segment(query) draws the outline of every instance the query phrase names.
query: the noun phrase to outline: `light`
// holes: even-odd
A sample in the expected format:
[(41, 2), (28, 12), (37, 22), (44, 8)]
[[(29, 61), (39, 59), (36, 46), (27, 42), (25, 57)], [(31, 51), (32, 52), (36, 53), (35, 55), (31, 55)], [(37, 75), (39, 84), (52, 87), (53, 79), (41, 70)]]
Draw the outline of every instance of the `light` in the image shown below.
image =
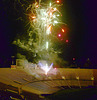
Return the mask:
[(79, 77), (77, 76), (76, 75), (76, 79), (79, 80)]
[(52, 62), (50, 66), (49, 67), (46, 61), (42, 62), (39, 62), (38, 64), (40, 67), (45, 73), (46, 76), (48, 72), (49, 72), (53, 65), (53, 64)]
[(58, 3), (59, 3), (59, 0), (55, 1)]
[(64, 28), (63, 30), (62, 28), (62, 32), (65, 32)]
[(56, 9), (58, 8), (54, 8), (54, 11), (58, 10)]
[(61, 16), (59, 14), (56, 16)]
[(48, 66), (46, 63), (45, 70), (45, 74), (47, 75), (48, 70), (49, 72)]
[(51, 4), (50, 2), (50, 6), (51, 8)]
[(41, 18), (42, 20), (46, 20), (46, 18)]
[(54, 23), (59, 23), (56, 21), (54, 21)]
[[(53, 51), (54, 50), (53, 47), (51, 47), (53, 49), (49, 51), (49, 52), (48, 54), (48, 50), (50, 47), (51, 46), (53, 46), (53, 41), (51, 41), (55, 38), (58, 38), (58, 36), (61, 41), (63, 37), (63, 34), (59, 34), (59, 35), (55, 32), (54, 31), (57, 27), (53, 28), (54, 26), (55, 25), (63, 23), (62, 24), (64, 23), (62, 22), (61, 21), (58, 16), (61, 16), (61, 14), (58, 9), (60, 5), (56, 4), (61, 2), (60, 0), (56, 0), (54, 3), (50, 2), (47, 4), (43, 3), (43, 2), (41, 3), (42, 0), (35, 0), (35, 2), (36, 3), (31, 4), (30, 3), (28, 7), (26, 8), (28, 9), (25, 9), (28, 16), (30, 20), (28, 27), (30, 24), (29, 30), (27, 30), (29, 34), (28, 33), (29, 38), (27, 39), (31, 38), (33, 40), (29, 42), (29, 39), (27, 43), (26, 44), (26, 40), (23, 40), (25, 42), (22, 42), (22, 40), (20, 42), (16, 41), (18, 42), (14, 43), (25, 50), (32, 52), (33, 54), (37, 53), (41, 58), (42, 60), (42, 57), (46, 58), (43, 56), (42, 56), (44, 52), (44, 48), (45, 49), (49, 56), (50, 56), (50, 55)], [(55, 34), (50, 34), (51, 32), (51, 30), (53, 30), (52, 33), (54, 33)], [(62, 31), (58, 31), (58, 32), (62, 33)], [(33, 33), (35, 33), (35, 37), (34, 35)], [(55, 53), (57, 54), (57, 50)], [(39, 3), (37, 2), (36, 1), (39, 1)], [(33, 46), (34, 48), (31, 47)], [(41, 50), (42, 52), (39, 51)], [(57, 36), (54, 36), (55, 35)], [(46, 66), (47, 68), (47, 65)]]
[(94, 79), (94, 77), (91, 77), (92, 82)]
[(40, 7), (38, 6), (40, 5), (36, 5), (36, 8)]
[(48, 48), (48, 42), (46, 42), (46, 51)]
[(35, 16), (30, 16), (34, 19), (37, 17)]
[(66, 40), (66, 43), (70, 42), (68, 41), (70, 40)]
[(52, 17), (52, 12), (50, 12), (50, 16)]
[(66, 79), (63, 75), (62, 78), (63, 79), (65, 80)]
[(53, 79), (50, 77), (48, 77), (48, 79)]
[(53, 14), (53, 18), (56, 18), (55, 14), (54, 16)]
[(72, 59), (75, 60), (75, 58)]
[(46, 33), (49, 35), (51, 32), (51, 27), (50, 25), (47, 29)]
[(61, 34), (59, 32), (58, 37), (61, 37)]

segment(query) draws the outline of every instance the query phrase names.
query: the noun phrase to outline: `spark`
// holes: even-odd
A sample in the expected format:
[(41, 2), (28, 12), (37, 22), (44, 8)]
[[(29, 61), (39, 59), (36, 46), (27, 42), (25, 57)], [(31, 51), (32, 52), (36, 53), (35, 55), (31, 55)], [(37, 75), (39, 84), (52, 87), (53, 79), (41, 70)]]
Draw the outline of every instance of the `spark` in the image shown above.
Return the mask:
[(46, 51), (48, 48), (48, 42), (46, 42)]
[(34, 18), (35, 20), (36, 16), (31, 16), (33, 20)]
[(57, 11), (57, 8), (54, 8), (54, 11)]
[(51, 32), (51, 27), (53, 26), (48, 26), (46, 33), (49, 35)]
[(50, 6), (51, 8), (51, 4), (50, 2)]
[(49, 64), (45, 63), (39, 62), (39, 65), (41, 69), (45, 72), (45, 75), (47, 75), (51, 68), (52, 68), (53, 64), (52, 62), (50, 66), (47, 65)]
[(61, 37), (61, 34), (58, 34), (59, 37)]
[(54, 23), (58, 24), (57, 23), (59, 22), (55, 20)]
[[(26, 8), (26, 12), (29, 18), (29, 26), (30, 26), (28, 30), (27, 31), (29, 37), (28, 41), (25, 37), (25, 40), (18, 39), (17, 41), (14, 41), (14, 45), (15, 44), (24, 49), (31, 52), (32, 53), (37, 55), (41, 57), (41, 59), (45, 58), (44, 56), (44, 52), (45, 50), (47, 54), (48, 53), (48, 49), (49, 49), (49, 57), (51, 57), (50, 54), (51, 54), (50, 52), (52, 52), (56, 54), (57, 53), (59, 52), (57, 50), (56, 52), (53, 48), (52, 50), (53, 47), (51, 47), (53, 43), (51, 43), (52, 41), (52, 37), (55, 38), (57, 38), (57, 35), (55, 36), (54, 32), (51, 30), (54, 30), (54, 25), (59, 26), (59, 24), (64, 24), (61, 21), (59, 16), (61, 15), (61, 14), (58, 9), (58, 8), (60, 5), (55, 2), (51, 3), (51, 2), (48, 4), (43, 3), (42, 0), (38, 0), (40, 1), (39, 4), (35, 1), (35, 3), (31, 4)], [(48, 65), (45, 65), (46, 68), (48, 68)], [(36, 38), (32, 38), (35, 36), (36, 34)], [(52, 34), (50, 34), (51, 32), (52, 31)], [(52, 36), (51, 38), (49, 37)], [(58, 3), (58, 0), (57, 1)]]
[(55, 1), (58, 3), (59, 3), (59, 0)]
[(65, 32), (64, 28), (63, 30), (62, 28), (62, 32)]
[(61, 16), (59, 14), (56, 16)]
[(40, 7), (38, 6), (40, 5), (36, 5), (36, 8)]

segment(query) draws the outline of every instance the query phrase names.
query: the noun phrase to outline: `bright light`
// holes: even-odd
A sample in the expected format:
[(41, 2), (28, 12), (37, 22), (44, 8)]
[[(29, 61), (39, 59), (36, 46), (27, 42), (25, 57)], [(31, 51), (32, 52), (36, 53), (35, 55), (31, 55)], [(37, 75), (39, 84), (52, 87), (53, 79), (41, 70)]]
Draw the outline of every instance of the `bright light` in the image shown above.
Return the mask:
[[(54, 33), (56, 32), (52, 31), (51, 35), (50, 32), (51, 34), (51, 30), (54, 30), (56, 29), (52, 27), (55, 27), (53, 26), (59, 24), (63, 24), (59, 18), (58, 16), (61, 16), (61, 14), (58, 9), (59, 6), (62, 6), (56, 3), (59, 3), (59, 0), (57, 0), (53, 3), (49, 2), (49, 4), (44, 3), (40, 0), (39, 0), (39, 4), (38, 5), (37, 0), (35, 0), (35, 3), (31, 4), (29, 4), (29, 6), (25, 8), (26, 12), (30, 20), (28, 24), (27, 23), (28, 27), (30, 24), (30, 26), (27, 31), (29, 38), (29, 39), (22, 40), (18, 39), (21, 40), (14, 43), (19, 46), (21, 48), (28, 51), (32, 52), (32, 54), (36, 54), (40, 56), (41, 58), (41, 59), (46, 57), (48, 56), (43, 55), (43, 54), (45, 50), (49, 55), (49, 57), (51, 57), (50, 54), (52, 54), (54, 51), (56, 54), (60, 52), (54, 50), (53, 47), (49, 47), (53, 45), (52, 39), (59, 37), (57, 36), (61, 37), (61, 34), (60, 34), (56, 36), (54, 36), (55, 34), (53, 34)], [(45, 67), (47, 68), (45, 70), (49, 68), (49, 67), (46, 63)], [(35, 39), (33, 33), (35, 33)], [(48, 53), (48, 49), (49, 49), (49, 53)], [(44, 2), (46, 0), (43, 0)], [(46, 73), (47, 75), (47, 70)], [(53, 37), (55, 38), (52, 38)]]
[(53, 14), (53, 18), (56, 18), (55, 14), (54, 16)]
[(42, 63), (43, 62), (39, 62), (39, 65), (41, 69), (45, 72), (45, 74), (46, 76), (49, 70), (50, 72), (51, 67), (52, 69), (53, 63), (49, 66), (48, 65), (46, 62)]
[(62, 28), (62, 32), (65, 32), (64, 28), (63, 30)]
[(66, 79), (63, 75), (62, 78), (62, 79)]
[(40, 5), (36, 5), (36, 8), (40, 7), (38, 6)]
[(46, 18), (41, 18), (42, 20), (46, 20)]
[(61, 16), (59, 14), (56, 16)]
[(46, 64), (45, 69), (45, 73), (47, 76), (47, 72), (49, 71), (48, 65)]
[(61, 34), (58, 34), (58, 37), (61, 37)]
[(35, 17), (37, 16), (32, 16), (33, 19), (37, 18)]
[(48, 48), (48, 42), (46, 42), (46, 51)]
[(94, 80), (94, 77), (91, 77), (91, 80)]
[(51, 2), (50, 5), (51, 7)]
[(54, 21), (54, 23), (58, 23), (58, 21)]
[(76, 75), (76, 79), (79, 80), (79, 77), (77, 76)]
[(51, 32), (51, 27), (50, 25), (47, 29), (46, 33), (49, 35)]
[(54, 11), (58, 10), (56, 9), (58, 8), (54, 8)]
[(59, 0), (55, 1), (58, 3), (59, 3)]
[(52, 17), (52, 12), (50, 12), (50, 16)]

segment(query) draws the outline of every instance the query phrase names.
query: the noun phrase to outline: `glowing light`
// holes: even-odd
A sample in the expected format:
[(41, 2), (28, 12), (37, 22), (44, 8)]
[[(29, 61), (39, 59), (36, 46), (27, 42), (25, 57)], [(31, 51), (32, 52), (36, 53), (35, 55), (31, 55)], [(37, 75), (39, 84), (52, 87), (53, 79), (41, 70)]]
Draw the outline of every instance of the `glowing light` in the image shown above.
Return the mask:
[(69, 41), (70, 40), (66, 40), (67, 44)]
[(79, 80), (79, 77), (77, 76), (76, 75), (76, 79)]
[(34, 19), (37, 17), (35, 16), (30, 16)]
[(55, 14), (54, 16), (53, 14), (53, 18), (56, 18)]
[(63, 30), (62, 28), (62, 32), (65, 32), (64, 28)]
[(59, 22), (55, 20), (54, 23), (58, 23)]
[(52, 12), (50, 12), (50, 17), (52, 17)]
[(61, 16), (59, 14), (56, 16)]
[(45, 69), (45, 73), (47, 76), (47, 72), (49, 71), (48, 65), (46, 64)]
[(58, 10), (56, 9), (58, 8), (54, 8), (54, 11)]
[(62, 78), (63, 79), (65, 80), (66, 79), (63, 75)]
[(51, 27), (50, 25), (47, 29), (46, 33), (49, 35), (51, 32)]
[(91, 77), (91, 80), (94, 80), (94, 77)]
[[(59, 53), (58, 51), (54, 51), (53, 47), (49, 47), (52, 46), (48, 44), (54, 44), (50, 42), (52, 42), (51, 39), (54, 39), (52, 37), (56, 38), (58, 36), (53, 36), (56, 34), (52, 34), (55, 32), (53, 31), (51, 35), (48, 35), (51, 33), (51, 29), (52, 31), (55, 24), (56, 26), (59, 22), (61, 25), (61, 21), (58, 16), (61, 16), (61, 14), (57, 8), (60, 6), (62, 6), (55, 3), (54, 1), (53, 5), (51, 2), (48, 4), (43, 3), (42, 0), (39, 0), (39, 5), (37, 1), (36, 3), (37, 0), (34, 1), (36, 2), (32, 4), (28, 4), (30, 5), (24, 9), (26, 9), (25, 13), (26, 12), (30, 20), (30, 26), (27, 32), (30, 39), (24, 40), (25, 41), (20, 40), (19, 42), (18, 40), (14, 43), (17, 45), (23, 49), (24, 49), (40, 56), (41, 58), (41, 59), (46, 57), (42, 56), (44, 52), (44, 51), (45, 48), (45, 50), (48, 54), (48, 49), (50, 49), (49, 54), (49, 58), (50, 56), (50, 54), (53, 52), (57, 54), (58, 53)], [(46, 63), (45, 67), (48, 69), (49, 66)], [(35, 39), (33, 33), (35, 33), (36, 37)], [(59, 0), (57, 0), (57, 3), (59, 3)], [(59, 34), (59, 37), (61, 37), (61, 34)], [(28, 13), (31, 12), (31, 14)], [(51, 37), (51, 38), (48, 37), (52, 36)], [(42, 51), (43, 51), (43, 52), (39, 52)], [(30, 40), (31, 39), (33, 40)], [(46, 73), (47, 75), (47, 72)]]
[(45, 74), (46, 76), (52, 67), (53, 65), (53, 62), (49, 67), (47, 63), (43, 63), (39, 62), (39, 65), (41, 69), (45, 72)]
[(51, 7), (51, 2), (50, 5)]
[(38, 6), (40, 5), (36, 5), (36, 8), (40, 7)]
[(46, 42), (46, 51), (48, 48), (48, 42)]
[(58, 3), (59, 3), (59, 0), (55, 1)]
[(75, 60), (75, 58), (72, 59)]
[(61, 34), (58, 34), (58, 37), (61, 37)]
[(42, 20), (46, 20), (46, 18), (41, 18)]

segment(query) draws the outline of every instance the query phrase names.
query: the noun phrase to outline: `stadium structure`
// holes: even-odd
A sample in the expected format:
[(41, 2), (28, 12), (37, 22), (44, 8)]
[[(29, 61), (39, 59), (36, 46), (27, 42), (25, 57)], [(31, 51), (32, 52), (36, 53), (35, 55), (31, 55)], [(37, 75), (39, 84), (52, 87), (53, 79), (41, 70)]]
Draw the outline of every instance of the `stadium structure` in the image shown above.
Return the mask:
[[(23, 62), (23, 60), (17, 60), (17, 61), (16, 65), (11, 65), (11, 68), (0, 68), (0, 91), (6, 91), (12, 93), (14, 93), (19, 96), (24, 100), (26, 100), (26, 98), (30, 98), (27, 100), (29, 100), (34, 97), (38, 97), (39, 98), (38, 100), (44, 99), (44, 96), (41, 95), (47, 94), (51, 94), (56, 92), (62, 89), (70, 88), (82, 88), (90, 86), (96, 87), (97, 85), (97, 69), (89, 69), (71, 68), (51, 68), (47, 75), (46, 75), (42, 69), (33, 65), (29, 67), (30, 66), (26, 64), (26, 67), (19, 63), (20, 62), (18, 61)], [(36, 98), (35, 100), (37, 100)], [(16, 97), (17, 99), (17, 96)]]

